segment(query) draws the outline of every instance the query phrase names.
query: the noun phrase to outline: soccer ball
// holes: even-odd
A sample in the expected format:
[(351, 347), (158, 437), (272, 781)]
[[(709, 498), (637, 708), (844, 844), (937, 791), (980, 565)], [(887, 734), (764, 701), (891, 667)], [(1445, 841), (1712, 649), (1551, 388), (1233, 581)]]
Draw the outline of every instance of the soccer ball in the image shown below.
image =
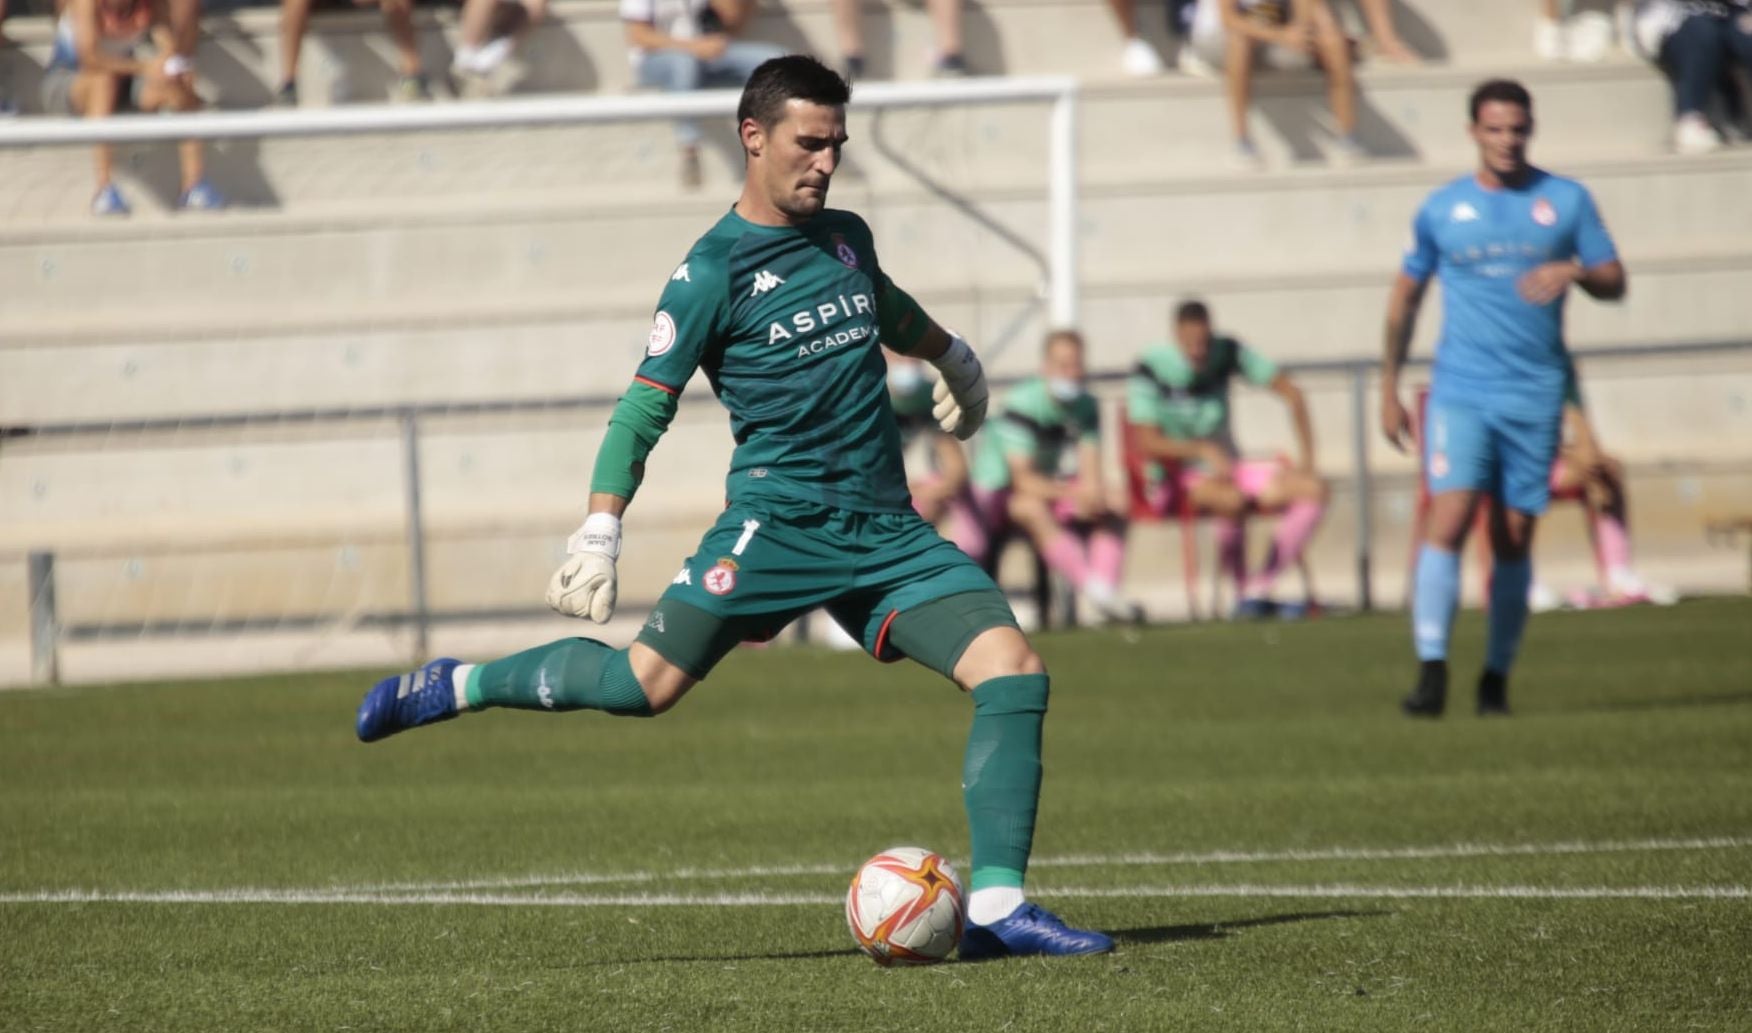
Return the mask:
[(851, 931), (860, 949), (879, 965), (928, 965), (944, 960), (959, 942), (964, 922), (963, 891), (954, 869), (942, 856), (920, 847), (902, 846), (885, 850), (866, 861), (854, 875), (846, 899), (846, 918)]

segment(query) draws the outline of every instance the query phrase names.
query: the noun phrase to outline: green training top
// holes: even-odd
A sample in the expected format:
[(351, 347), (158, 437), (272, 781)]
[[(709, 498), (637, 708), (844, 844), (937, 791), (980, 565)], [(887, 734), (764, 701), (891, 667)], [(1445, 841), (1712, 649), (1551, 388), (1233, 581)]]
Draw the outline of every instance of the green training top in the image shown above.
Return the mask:
[(1147, 347), (1127, 383), (1127, 420), (1134, 424), (1155, 426), (1167, 437), (1178, 440), (1215, 440), (1232, 455), (1238, 454), (1230, 425), (1229, 391), (1231, 379), (1238, 374), (1257, 386), (1268, 386), (1279, 371), (1275, 363), (1230, 337), (1214, 337), (1204, 366), (1196, 370), (1174, 343), (1160, 343)]
[(868, 225), (853, 213), (826, 209), (801, 227), (766, 227), (749, 222), (731, 210), (700, 238), (675, 270), (658, 303), (646, 355), (634, 381), (677, 396), (698, 367), (728, 412), (736, 446), (725, 486), (729, 500), (777, 496), (862, 512), (903, 512), (911, 509), (898, 432), (886, 385), (886, 365), (878, 347), (887, 328), (890, 347), (905, 352), (918, 338), (905, 339), (909, 314), (917, 311), (880, 269)]
[(1078, 443), (1099, 443), (1099, 409), (1095, 398), (1085, 390), (1069, 401), (1061, 401), (1051, 393), (1044, 378), (1036, 375), (1013, 386), (988, 422), (971, 469), (972, 484), (984, 490), (1000, 490), (1011, 486), (1010, 460), (1016, 456), (1027, 460), (1034, 470), (1050, 478), (1074, 473)]

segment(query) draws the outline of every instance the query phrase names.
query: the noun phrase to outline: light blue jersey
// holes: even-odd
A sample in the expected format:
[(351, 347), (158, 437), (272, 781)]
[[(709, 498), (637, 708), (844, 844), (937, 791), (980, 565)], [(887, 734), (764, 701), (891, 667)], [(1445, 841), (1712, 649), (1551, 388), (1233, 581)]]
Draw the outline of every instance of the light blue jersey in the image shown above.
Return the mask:
[(1441, 283), (1444, 313), (1436, 354), (1432, 391), (1434, 398), (1518, 417), (1558, 417), (1573, 373), (1563, 334), (1564, 297), (1542, 307), (1523, 300), (1516, 289), (1520, 278), (1535, 267), (1553, 261), (1577, 260), (1588, 269), (1617, 259), (1616, 249), (1587, 190), (1575, 181), (1533, 168), (1526, 182), (1517, 188), (1485, 189), (1470, 172), (1435, 190), (1416, 214), (1413, 243), (1401, 266), (1405, 275), (1422, 283), (1435, 274)]

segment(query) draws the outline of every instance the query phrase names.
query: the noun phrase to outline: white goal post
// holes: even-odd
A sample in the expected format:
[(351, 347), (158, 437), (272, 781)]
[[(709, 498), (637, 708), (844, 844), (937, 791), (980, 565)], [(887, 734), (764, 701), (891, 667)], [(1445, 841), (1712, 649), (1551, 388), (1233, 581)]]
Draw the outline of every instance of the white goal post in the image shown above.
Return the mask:
[[(740, 94), (733, 89), (679, 94), (563, 95), (420, 105), (365, 104), (296, 110), (210, 111), (170, 116), (127, 115), (101, 119), (33, 117), (0, 121), (0, 148), (161, 141), (346, 135), (364, 133), (575, 125), (734, 115)], [(1075, 327), (1079, 313), (1077, 234), (1077, 80), (1064, 75), (859, 84), (854, 99), (859, 108), (916, 108), (1035, 101), (1051, 103), (1049, 151), (1048, 302), (1053, 325)]]

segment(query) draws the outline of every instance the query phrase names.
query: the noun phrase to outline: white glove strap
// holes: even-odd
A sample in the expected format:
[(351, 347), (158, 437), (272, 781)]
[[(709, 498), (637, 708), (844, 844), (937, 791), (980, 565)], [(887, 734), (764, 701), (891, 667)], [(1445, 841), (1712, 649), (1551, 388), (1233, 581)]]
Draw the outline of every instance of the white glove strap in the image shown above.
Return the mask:
[(618, 559), (621, 545), (621, 519), (609, 513), (591, 513), (584, 523), (567, 541), (568, 554), (597, 553)]
[(957, 394), (977, 381), (981, 373), (981, 365), (976, 355), (964, 339), (958, 333), (949, 330), (950, 344), (932, 363), (941, 373), (948, 386)]

